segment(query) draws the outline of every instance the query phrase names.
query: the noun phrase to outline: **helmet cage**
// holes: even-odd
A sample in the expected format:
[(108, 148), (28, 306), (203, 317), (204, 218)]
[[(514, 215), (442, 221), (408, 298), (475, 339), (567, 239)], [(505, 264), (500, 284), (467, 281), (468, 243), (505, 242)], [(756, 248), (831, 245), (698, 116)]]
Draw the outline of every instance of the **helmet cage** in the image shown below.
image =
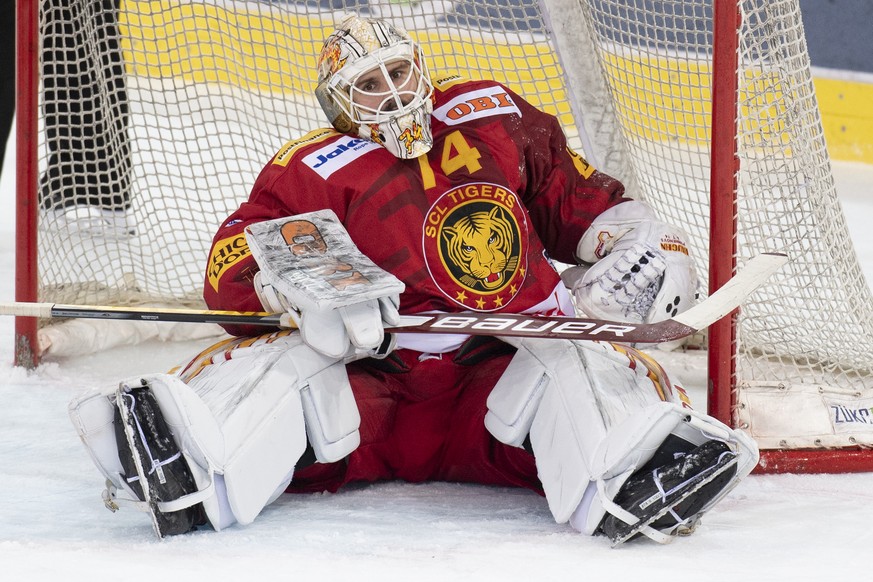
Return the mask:
[[(320, 84), (319, 89), (348, 120), (352, 124), (356, 125), (385, 123), (415, 111), (431, 98), (433, 90), (420, 49), (410, 40), (404, 40), (364, 55), (341, 69)], [(372, 91), (359, 84), (362, 77), (373, 78), (374, 73), (380, 90)]]
[(398, 158), (408, 159), (425, 154), (433, 145), (430, 121), (433, 105), (434, 88), (430, 80), (421, 49), (405, 32), (379, 20), (369, 20), (353, 16), (343, 21), (339, 29), (326, 40), (318, 61), (318, 82), (315, 95), (329, 122), (339, 132), (357, 136), (380, 144)]

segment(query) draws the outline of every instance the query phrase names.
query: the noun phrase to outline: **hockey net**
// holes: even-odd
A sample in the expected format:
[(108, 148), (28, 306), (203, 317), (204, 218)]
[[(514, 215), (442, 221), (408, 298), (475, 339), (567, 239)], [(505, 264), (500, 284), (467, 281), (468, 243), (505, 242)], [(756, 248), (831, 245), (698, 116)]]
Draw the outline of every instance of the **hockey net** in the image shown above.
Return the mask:
[[(733, 323), (716, 327), (710, 337), (710, 413), (750, 431), (763, 447), (777, 451), (761, 463), (765, 470), (871, 470), (870, 410), (873, 405), (871, 296), (852, 249), (834, 187), (809, 66), (798, 0), (724, 2), (717, 20), (712, 2), (621, 0), (341, 0), (298, 1), (172, 0), (72, 0), (39, 3), (40, 65), (37, 173), (38, 224), (37, 281), (18, 292), (18, 299), (61, 303), (200, 305), (204, 263), (212, 236), (222, 219), (245, 200), (259, 170), (284, 142), (325, 124), (313, 96), (315, 59), (322, 41), (344, 11), (388, 17), (411, 32), (427, 53), (431, 70), (500, 80), (561, 120), (571, 144), (599, 168), (624, 180), (631, 195), (652, 202), (664, 220), (685, 226), (692, 237), (691, 251), (712, 286), (760, 251), (789, 253), (793, 261), (746, 305)], [(728, 77), (738, 81), (729, 106), (739, 114), (726, 141), (713, 143), (713, 81)], [(711, 206), (712, 178), (719, 172), (738, 187), (735, 200)], [(717, 40), (718, 21), (731, 31), (740, 22), (737, 51)]]

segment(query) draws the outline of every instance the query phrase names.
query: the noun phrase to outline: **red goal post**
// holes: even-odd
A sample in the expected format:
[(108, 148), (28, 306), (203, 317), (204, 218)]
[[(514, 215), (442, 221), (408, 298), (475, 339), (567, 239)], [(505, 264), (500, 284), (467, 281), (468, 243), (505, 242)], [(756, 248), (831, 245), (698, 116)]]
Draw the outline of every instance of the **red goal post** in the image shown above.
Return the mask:
[[(741, 58), (745, 55), (743, 46), (744, 16), (741, 2), (714, 2), (711, 142), (711, 163), (709, 281), (709, 293), (722, 286), (737, 269), (738, 239), (741, 234), (738, 219), (738, 177), (743, 170), (738, 148), (743, 129), (740, 118), (743, 108), (740, 97)], [(738, 375), (737, 362), (741, 350), (738, 344), (738, 320), (736, 316), (721, 320), (709, 328), (707, 341), (709, 394), (708, 413), (731, 425), (749, 428), (738, 412), (749, 405), (739, 396), (747, 381)], [(833, 473), (873, 471), (873, 454), (868, 443), (865, 447), (855, 446), (852, 437), (847, 437), (840, 447), (825, 447), (813, 440), (814, 447), (798, 447), (762, 448), (757, 473)], [(845, 281), (847, 277), (866, 292), (862, 322), (870, 329), (870, 294), (850, 248), (848, 265), (835, 266), (827, 279)], [(830, 169), (818, 110), (814, 109), (809, 127), (820, 147), (818, 162), (829, 174)], [(786, 3), (781, 22), (791, 22), (802, 42), (803, 34), (799, 3)], [(869, 386), (873, 385), (869, 380), (847, 390), (859, 390), (856, 406), (865, 406), (870, 400)], [(822, 224), (820, 228), (845, 227), (836, 201), (830, 197), (834, 212), (830, 219), (836, 225)], [(805, 44), (801, 42), (802, 49), (795, 57), (807, 72), (809, 65)], [(778, 372), (768, 384), (778, 392), (791, 380), (782, 380)], [(838, 390), (840, 381), (856, 374), (850, 365), (846, 371), (833, 375)], [(813, 108), (815, 103), (811, 77), (803, 89), (812, 93)], [(792, 324), (803, 333), (804, 321), (798, 317)], [(771, 405), (767, 409), (769, 415), (783, 412)], [(788, 377), (803, 374), (795, 368), (786, 373)], [(839, 352), (841, 348), (828, 345), (823, 350)], [(819, 335), (819, 341), (830, 343), (833, 339)], [(789, 249), (801, 241), (788, 241)], [(754, 350), (746, 346), (746, 353), (751, 354)], [(826, 364), (825, 358), (814, 366)], [(754, 377), (754, 373), (746, 372), (748, 378)], [(730, 391), (718, 387), (731, 386)]]
[[(38, 297), (37, 240), (37, 211), (35, 196), (37, 180), (38, 116), (38, 89), (39, 83), (38, 0), (17, 0), (16, 5), (16, 184), (15, 301), (36, 301)], [(32, 368), (39, 362), (35, 349), (38, 325), (37, 319), (17, 317), (15, 323), (14, 365)]]
[[(218, 222), (244, 198), (262, 164), (286, 140), (325, 125), (311, 95), (313, 53), (342, 8), (386, 16), (404, 26), (422, 44), (434, 70), (497, 78), (561, 119), (571, 144), (597, 167), (622, 179), (631, 195), (650, 202), (665, 220), (684, 226), (709, 291), (715, 290), (752, 256), (769, 251), (791, 255), (792, 263), (735, 315), (711, 327), (708, 335), (709, 413), (750, 432), (763, 447), (761, 471), (873, 471), (873, 435), (855, 411), (873, 408), (873, 301), (854, 254), (836, 195), (810, 71), (798, 0), (644, 2), (640, 0), (361, 0), (267, 3), (248, 0), (19, 0), (16, 300), (107, 305), (165, 304), (198, 306), (203, 255)], [(16, 322), (16, 363), (34, 366), (39, 326), (32, 318)], [(71, 73), (81, 73), (91, 101), (62, 105), (87, 115), (61, 120), (57, 100), (70, 93)], [(75, 32), (56, 38), (58, 19), (71, 21)], [(106, 6), (118, 6), (107, 19)]]

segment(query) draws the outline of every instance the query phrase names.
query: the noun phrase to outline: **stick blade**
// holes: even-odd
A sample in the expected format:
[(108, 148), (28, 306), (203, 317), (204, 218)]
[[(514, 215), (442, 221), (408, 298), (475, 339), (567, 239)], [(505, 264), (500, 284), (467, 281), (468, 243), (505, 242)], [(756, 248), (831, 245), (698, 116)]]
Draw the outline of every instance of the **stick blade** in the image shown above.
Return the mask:
[(762, 285), (780, 268), (787, 263), (789, 259), (787, 255), (780, 253), (762, 253), (751, 259), (741, 271), (705, 300), (684, 312), (677, 315), (672, 320), (698, 331), (705, 328), (719, 320), (736, 309), (756, 290)]

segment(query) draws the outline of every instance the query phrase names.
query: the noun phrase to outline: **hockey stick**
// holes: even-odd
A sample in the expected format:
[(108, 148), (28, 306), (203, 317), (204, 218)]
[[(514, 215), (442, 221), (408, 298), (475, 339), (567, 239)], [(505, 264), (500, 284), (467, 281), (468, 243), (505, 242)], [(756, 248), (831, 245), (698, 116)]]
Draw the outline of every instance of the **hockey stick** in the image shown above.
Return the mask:
[[(595, 340), (631, 343), (657, 343), (681, 339), (709, 326), (736, 309), (779, 268), (789, 259), (785, 254), (764, 253), (750, 260), (744, 269), (713, 294), (690, 309), (670, 319), (651, 324), (637, 324), (585, 318), (514, 314), (486, 314), (473, 312), (402, 316), (399, 326), (385, 328), (388, 333), (430, 333)], [(0, 303), (0, 315), (48, 318), (78, 318), (255, 325), (288, 328), (296, 327), (288, 314), (207, 310), (68, 305), (45, 303), (18, 303)]]

